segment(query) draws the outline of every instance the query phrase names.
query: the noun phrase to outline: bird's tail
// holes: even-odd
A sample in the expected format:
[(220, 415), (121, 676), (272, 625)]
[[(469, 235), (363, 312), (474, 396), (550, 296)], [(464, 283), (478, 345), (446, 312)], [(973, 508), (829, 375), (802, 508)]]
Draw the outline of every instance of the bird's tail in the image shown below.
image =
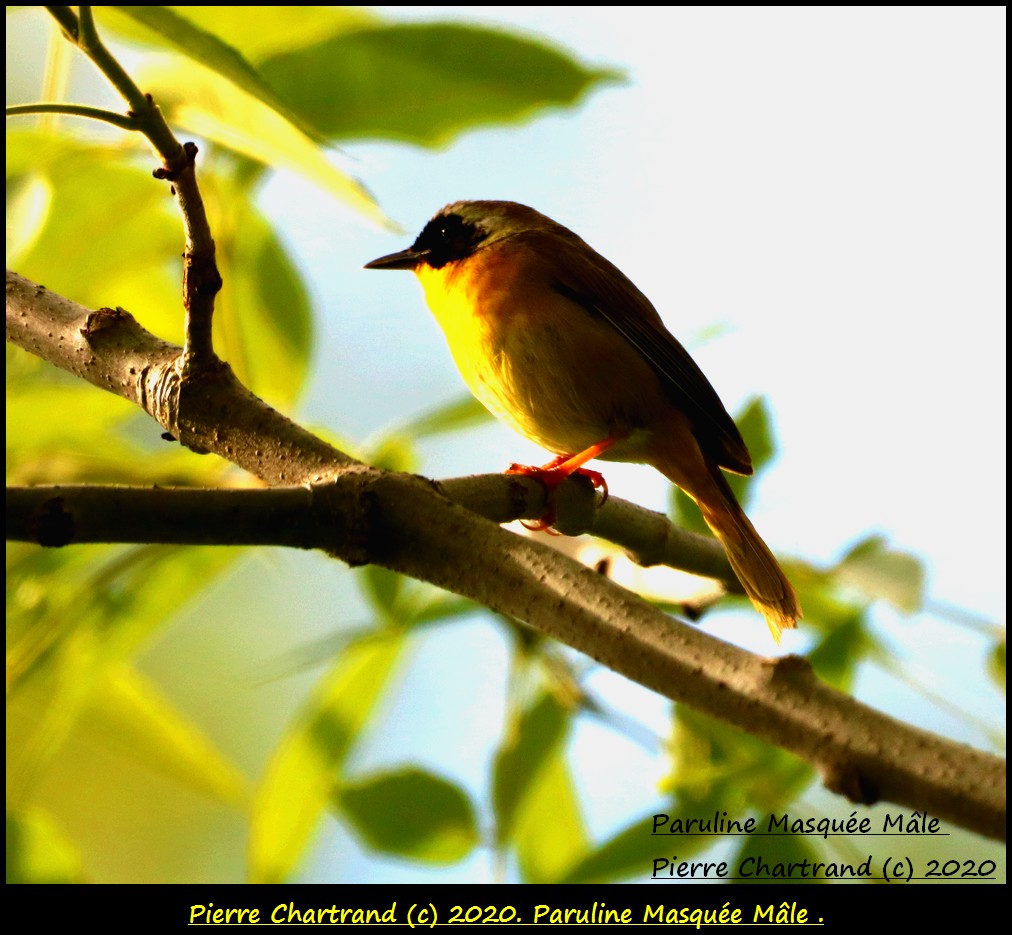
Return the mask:
[(697, 489), (685, 490), (696, 501), (707, 524), (724, 547), (730, 564), (748, 596), (766, 620), (774, 638), (778, 643), (783, 629), (794, 628), (802, 612), (796, 593), (776, 559), (756, 531), (739, 504), (719, 467), (708, 463), (710, 482), (692, 485)]

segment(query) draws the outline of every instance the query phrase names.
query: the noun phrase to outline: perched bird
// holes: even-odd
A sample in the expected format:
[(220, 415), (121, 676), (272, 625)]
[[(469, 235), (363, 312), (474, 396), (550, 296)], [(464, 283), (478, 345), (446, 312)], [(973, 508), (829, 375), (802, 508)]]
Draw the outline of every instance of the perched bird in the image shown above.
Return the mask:
[[(472, 392), (492, 413), (558, 457), (542, 469), (513, 468), (556, 484), (593, 458), (650, 464), (695, 500), (752, 602), (766, 619), (776, 639), (802, 615), (798, 599), (785, 574), (742, 510), (721, 471), (752, 474), (751, 457), (735, 424), (701, 370), (663, 324), (653, 305), (620, 270), (600, 255), (573, 232), (527, 206), (507, 201), (460, 201), (444, 207), (426, 225), (410, 248), (372, 261), (365, 268), (413, 270), (421, 282), (429, 306), (444, 331), (456, 363)], [(583, 470), (601, 487), (600, 474)]]

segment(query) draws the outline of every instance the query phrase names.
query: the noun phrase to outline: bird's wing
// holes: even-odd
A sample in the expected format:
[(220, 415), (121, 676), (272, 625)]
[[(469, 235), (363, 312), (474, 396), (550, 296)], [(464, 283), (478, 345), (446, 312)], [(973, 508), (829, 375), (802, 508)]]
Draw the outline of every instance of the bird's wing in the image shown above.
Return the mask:
[(753, 471), (750, 455), (737, 427), (706, 377), (681, 344), (666, 330), (654, 306), (622, 272), (573, 235), (575, 243), (566, 238), (553, 237), (550, 254), (560, 261), (556, 267), (554, 287), (558, 292), (609, 323), (647, 359), (659, 374), (672, 402), (688, 415), (704, 452), (721, 466), (737, 473), (748, 475)]

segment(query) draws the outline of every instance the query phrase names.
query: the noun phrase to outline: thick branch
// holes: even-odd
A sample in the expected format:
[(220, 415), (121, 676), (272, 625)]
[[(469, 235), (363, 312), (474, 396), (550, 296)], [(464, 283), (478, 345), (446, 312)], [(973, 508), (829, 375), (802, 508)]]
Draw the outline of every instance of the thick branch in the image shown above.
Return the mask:
[[(66, 486), (7, 487), (6, 494), (6, 536), (8, 541), (26, 541), (49, 547), (86, 543), (104, 543), (289, 546), (307, 549), (329, 547), (334, 541), (343, 539), (340, 529), (343, 519), (316, 507), (310, 486), (220, 489), (70, 485)], [(326, 528), (325, 524), (337, 522), (336, 528)]]
[[(352, 565), (369, 561), (458, 593), (500, 613), (522, 620), (661, 694), (719, 718), (794, 753), (819, 768), (829, 788), (866, 803), (882, 799), (923, 810), (994, 838), (1005, 837), (1005, 766), (1001, 759), (903, 724), (820, 683), (805, 660), (790, 656), (775, 660), (756, 657), (671, 618), (603, 577), (535, 541), (516, 536), (446, 499), (435, 484), (409, 475), (390, 474), (358, 464), (271, 411), (223, 370), (212, 380), (203, 382), (176, 409), (190, 443), (222, 455), (273, 483), (306, 483), (325, 475), (333, 479), (303, 492), (277, 491), (279, 508), (299, 510), (299, 497), (305, 498), (305, 528), (330, 532), (327, 551)], [(8, 336), (19, 344), (99, 385), (148, 407), (153, 401), (147, 386), (165, 386), (151, 371), (170, 372), (178, 350), (146, 334), (125, 311), (92, 313), (8, 273)], [(42, 508), (54, 515), (67, 511), (66, 494), (62, 503)], [(270, 431), (284, 437), (272, 449)]]
[(152, 336), (125, 309), (86, 309), (8, 270), (7, 277), (7, 340), (91, 383), (139, 405), (180, 442), (199, 452), (213, 451), (273, 485), (304, 483), (336, 470), (363, 466), (278, 413), (239, 383), (225, 363), (190, 374), (182, 380), (181, 348)]
[[(237, 488), (206, 489), (93, 485), (61, 485), (6, 488), (6, 534), (9, 541), (27, 541), (46, 546), (108, 542), (207, 545), (257, 545), (330, 549), (334, 542), (334, 516), (321, 523), (309, 487)], [(522, 478), (520, 495), (513, 487), (513, 476), (482, 475), (439, 482), (437, 487), (453, 501), (497, 524), (520, 518), (535, 518), (544, 508), (544, 492), (531, 480)], [(712, 577), (703, 568), (715, 564), (710, 554), (721, 547), (714, 541), (674, 527), (663, 516), (619, 500), (615, 512), (635, 522), (641, 515), (669, 528), (655, 539), (676, 543), (668, 549), (666, 565)], [(616, 530), (615, 538), (625, 544), (646, 538)], [(726, 563), (720, 574), (734, 577)], [(590, 489), (576, 494), (594, 497)], [(484, 492), (482, 497), (475, 496), (474, 489)]]

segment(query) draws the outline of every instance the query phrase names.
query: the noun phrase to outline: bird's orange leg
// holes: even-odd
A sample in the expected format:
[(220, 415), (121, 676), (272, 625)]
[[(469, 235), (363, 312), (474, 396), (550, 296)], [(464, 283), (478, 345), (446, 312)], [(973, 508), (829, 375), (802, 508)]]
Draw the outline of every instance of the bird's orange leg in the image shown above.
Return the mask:
[(593, 486), (602, 490), (602, 504), (608, 500), (608, 487), (603, 475), (599, 472), (583, 468), (583, 464), (596, 457), (616, 443), (617, 438), (608, 438), (575, 455), (561, 454), (547, 464), (539, 467), (512, 463), (505, 473), (532, 477), (540, 481), (547, 489), (547, 508), (545, 514), (535, 523), (531, 524), (521, 521), (525, 527), (534, 531), (550, 531), (555, 518), (554, 490), (572, 474), (580, 474), (589, 478)]

